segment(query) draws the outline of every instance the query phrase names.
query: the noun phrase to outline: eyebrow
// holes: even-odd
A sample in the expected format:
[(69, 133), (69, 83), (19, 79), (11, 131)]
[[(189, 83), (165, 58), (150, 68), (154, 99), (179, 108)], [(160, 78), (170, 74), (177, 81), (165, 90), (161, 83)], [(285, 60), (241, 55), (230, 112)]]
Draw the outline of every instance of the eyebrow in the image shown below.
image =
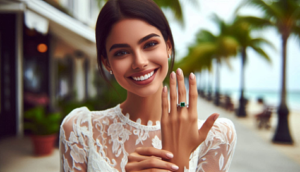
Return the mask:
[[(142, 38), (138, 41), (138, 44), (140, 44), (145, 41), (153, 37), (161, 37), (158, 35), (153, 33), (151, 34), (150, 34)], [(109, 50), (109, 52), (113, 49), (118, 48), (131, 47), (127, 44), (114, 44), (114, 46), (113, 44)]]

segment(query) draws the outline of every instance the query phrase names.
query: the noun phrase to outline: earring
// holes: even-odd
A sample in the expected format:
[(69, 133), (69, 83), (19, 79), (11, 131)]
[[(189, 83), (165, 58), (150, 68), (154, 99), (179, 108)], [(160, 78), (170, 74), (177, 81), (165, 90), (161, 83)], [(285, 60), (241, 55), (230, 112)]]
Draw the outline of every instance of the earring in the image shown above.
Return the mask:
[(111, 69), (110, 72), (111, 76), (113, 73)]
[(171, 58), (171, 54), (169, 54), (168, 58)]

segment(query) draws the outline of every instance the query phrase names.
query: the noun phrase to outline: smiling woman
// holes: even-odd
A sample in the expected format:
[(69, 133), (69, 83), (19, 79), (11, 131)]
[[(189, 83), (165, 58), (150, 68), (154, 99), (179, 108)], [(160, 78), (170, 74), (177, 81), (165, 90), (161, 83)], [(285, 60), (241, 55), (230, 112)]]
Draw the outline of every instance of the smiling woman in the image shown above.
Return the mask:
[(168, 23), (164, 15), (157, 5), (151, 0), (109, 0), (99, 14), (96, 27), (96, 37), (99, 67), (103, 76), (105, 69), (111, 73), (122, 87), (127, 90), (127, 99), (115, 107), (102, 111), (91, 111), (84, 107), (73, 110), (62, 122), (60, 133), (61, 171), (87, 171), (91, 172), (130, 171), (190, 171), (194, 172), (209, 171), (228, 171), (236, 144), (236, 134), (232, 122), (226, 119), (217, 119), (219, 114), (213, 114), (205, 121), (197, 119), (197, 89), (195, 76), (192, 72), (189, 77), (189, 105), (186, 104), (186, 91), (183, 73), (180, 68), (170, 74), (170, 102), (168, 98), (167, 86), (163, 87), (163, 81), (167, 76), (169, 68), (169, 57), (174, 63), (174, 44), (172, 34)]

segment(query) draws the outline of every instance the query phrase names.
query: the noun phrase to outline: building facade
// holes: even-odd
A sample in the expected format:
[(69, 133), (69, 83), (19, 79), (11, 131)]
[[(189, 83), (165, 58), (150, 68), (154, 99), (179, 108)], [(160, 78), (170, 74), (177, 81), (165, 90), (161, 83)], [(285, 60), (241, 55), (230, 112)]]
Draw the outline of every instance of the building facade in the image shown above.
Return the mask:
[(47, 0), (43, 1), (29, 0), (0, 0), (0, 78), (1, 82), (0, 91), (0, 138), (8, 136), (22, 136), (24, 132), (23, 127), (23, 114), (27, 109), (40, 104), (46, 104), (50, 111), (56, 108), (58, 99), (68, 96), (79, 101), (96, 95), (96, 90), (93, 84), (96, 68), (96, 49), (94, 31), (96, 21), (99, 10), (98, 4), (96, 0)]

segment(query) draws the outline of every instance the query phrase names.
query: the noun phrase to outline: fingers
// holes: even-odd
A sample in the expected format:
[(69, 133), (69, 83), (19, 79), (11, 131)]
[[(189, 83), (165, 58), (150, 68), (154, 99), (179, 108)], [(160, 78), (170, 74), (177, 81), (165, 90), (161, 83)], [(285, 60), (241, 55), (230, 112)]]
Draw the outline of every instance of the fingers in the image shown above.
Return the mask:
[(139, 147), (137, 148), (136, 148), (135, 152), (141, 155), (146, 156), (153, 156), (160, 157), (164, 159), (169, 159), (173, 158), (173, 154), (171, 152), (164, 150), (157, 149), (152, 147)]
[(141, 170), (137, 171), (130, 171), (133, 172), (172, 172), (170, 170), (158, 169), (145, 169), (147, 170), (143, 170), (139, 171)]
[(163, 87), (162, 96), (162, 112), (161, 121), (164, 122), (168, 120), (168, 111), (169, 107), (168, 102), (168, 96), (167, 87), (165, 86)]
[(144, 156), (139, 154), (135, 152), (134, 152), (130, 154), (129, 154), (128, 158), (128, 162), (139, 162), (145, 160), (149, 158), (153, 158), (162, 159), (162, 158), (154, 156)]
[(170, 98), (171, 112), (173, 112), (177, 111), (177, 98), (176, 83), (176, 76), (175, 72), (172, 72), (170, 75)]
[(201, 142), (205, 140), (207, 136), (208, 133), (212, 127), (214, 123), (219, 116), (220, 115), (215, 113), (211, 115), (206, 119), (206, 120), (202, 126), (199, 131), (200, 139), (202, 140), (200, 140)]
[(182, 70), (179, 67), (176, 72), (177, 73), (178, 87), (178, 103), (183, 102), (187, 103), (186, 102), (186, 90), (184, 82), (184, 78)]
[(195, 76), (192, 72), (189, 77), (189, 111), (194, 112), (196, 112), (192, 114), (197, 114), (197, 102), (198, 96), (197, 85)]
[(171, 171), (174, 171), (179, 169), (179, 167), (174, 164), (173, 164), (169, 162), (165, 161), (155, 158), (149, 158), (145, 160), (140, 162), (136, 162), (128, 163), (125, 167), (126, 171), (139, 171), (143, 170), (148, 171), (145, 169), (163, 169)]

